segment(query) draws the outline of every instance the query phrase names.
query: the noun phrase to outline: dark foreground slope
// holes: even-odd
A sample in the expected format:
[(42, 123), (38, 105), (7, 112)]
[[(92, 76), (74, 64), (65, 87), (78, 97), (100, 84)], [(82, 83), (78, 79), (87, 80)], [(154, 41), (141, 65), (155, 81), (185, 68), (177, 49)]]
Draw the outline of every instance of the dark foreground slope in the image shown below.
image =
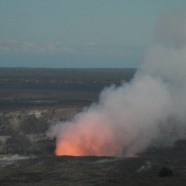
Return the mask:
[[(182, 142), (181, 146), (178, 145), (173, 148), (164, 150), (160, 150), (153, 153), (144, 155), (140, 157), (128, 158), (100, 157), (76, 157), (64, 156), (60, 157), (50, 156), (46, 156), (32, 157), (31, 159), (15, 161), (10, 164), (9, 160), (9, 165), (1, 162), (0, 175), (0, 184), (4, 185), (25, 186), (23, 185), (34, 186), (52, 186), (56, 185), (73, 186), (120, 186), (124, 185), (131, 186), (139, 186), (137, 185), (145, 186), (149, 185), (156, 186), (164, 186), (166, 185), (173, 186), (177, 185), (182, 186), (186, 184), (186, 144)], [(172, 171), (173, 175), (171, 176), (160, 177), (159, 173), (164, 166)]]

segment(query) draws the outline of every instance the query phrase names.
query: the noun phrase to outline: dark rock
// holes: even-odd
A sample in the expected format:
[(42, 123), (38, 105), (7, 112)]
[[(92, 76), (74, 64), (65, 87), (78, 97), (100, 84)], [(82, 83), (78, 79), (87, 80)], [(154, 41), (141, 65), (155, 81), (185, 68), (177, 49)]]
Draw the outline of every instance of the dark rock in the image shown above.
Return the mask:
[(174, 176), (174, 173), (172, 169), (165, 167), (164, 167), (160, 170), (159, 175), (161, 177), (170, 177)]
[(6, 142), (6, 145), (7, 153), (18, 153), (22, 154), (27, 152), (30, 146), (31, 145), (29, 140), (25, 135), (21, 134), (14, 134), (16, 135), (12, 135)]

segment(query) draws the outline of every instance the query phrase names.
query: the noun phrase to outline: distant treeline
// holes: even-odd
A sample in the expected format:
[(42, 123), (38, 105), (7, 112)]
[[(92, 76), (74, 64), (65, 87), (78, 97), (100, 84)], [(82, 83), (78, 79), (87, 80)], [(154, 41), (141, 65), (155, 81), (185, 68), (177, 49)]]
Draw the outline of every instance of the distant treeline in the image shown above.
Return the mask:
[(60, 82), (67, 83), (108, 83), (119, 83), (122, 81), (129, 81), (134, 75), (136, 71), (136, 69), (130, 68), (94, 68), (95, 69), (89, 68), (91, 69), (85, 68), (65, 68), (61, 69), (41, 68), (0, 68), (0, 82), (27, 82), (42, 83), (40, 82), (56, 83)]

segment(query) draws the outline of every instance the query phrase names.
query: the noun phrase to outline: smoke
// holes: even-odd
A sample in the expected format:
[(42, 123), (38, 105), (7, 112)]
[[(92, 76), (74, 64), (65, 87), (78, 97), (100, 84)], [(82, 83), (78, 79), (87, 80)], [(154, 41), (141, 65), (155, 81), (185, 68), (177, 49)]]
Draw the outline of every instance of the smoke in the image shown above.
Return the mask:
[(171, 95), (172, 112), (175, 116), (173, 117), (175, 117), (183, 122), (185, 122), (186, 100), (184, 99), (186, 94), (186, 74), (185, 76), (186, 70), (186, 47), (178, 48), (169, 47), (155, 46), (147, 51), (145, 60), (142, 66), (141, 65), (140, 73), (145, 74), (143, 73), (147, 73), (153, 76), (160, 77), (169, 88), (169, 91)]
[(159, 42), (166, 46), (172, 46), (178, 48), (184, 47), (186, 44), (186, 16), (185, 12), (170, 12), (168, 13), (167, 13), (163, 16), (162, 16), (160, 21), (159, 22), (156, 32), (156, 38), (158, 41)]
[[(166, 41), (166, 46), (158, 46), (152, 47), (146, 52), (144, 62), (141, 66), (131, 82), (117, 87), (113, 85), (104, 89), (101, 93), (98, 102), (93, 104), (82, 112), (78, 114), (70, 121), (60, 122), (50, 128), (47, 135), (52, 138), (56, 137), (56, 155), (87, 155), (110, 156), (133, 156), (149, 147), (153, 145), (166, 145), (184, 136), (186, 129), (185, 119), (186, 105), (185, 97), (186, 93), (186, 48), (180, 38), (185, 36), (184, 34), (180, 35), (183, 32), (177, 28), (178, 32), (174, 32), (174, 40), (175, 46), (170, 42), (172, 46), (167, 46), (167, 38)], [(158, 29), (159, 36), (165, 32), (164, 27), (161, 34)], [(179, 19), (172, 19), (173, 22)], [(179, 42), (181, 47), (177, 47)], [(180, 29), (185, 28), (181, 25)]]

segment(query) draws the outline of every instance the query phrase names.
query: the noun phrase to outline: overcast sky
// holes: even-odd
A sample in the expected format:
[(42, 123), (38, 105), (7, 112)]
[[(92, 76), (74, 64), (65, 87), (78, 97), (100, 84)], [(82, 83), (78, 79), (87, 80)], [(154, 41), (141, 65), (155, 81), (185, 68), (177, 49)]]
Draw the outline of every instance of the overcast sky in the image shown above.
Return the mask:
[(186, 12), (186, 0), (0, 0), (0, 67), (52, 67), (56, 68), (61, 67), (114, 67), (118, 68), (125, 67), (137, 67), (143, 58), (143, 52), (146, 47), (153, 45), (156, 41), (154, 36), (159, 20), (168, 13), (173, 12)]

